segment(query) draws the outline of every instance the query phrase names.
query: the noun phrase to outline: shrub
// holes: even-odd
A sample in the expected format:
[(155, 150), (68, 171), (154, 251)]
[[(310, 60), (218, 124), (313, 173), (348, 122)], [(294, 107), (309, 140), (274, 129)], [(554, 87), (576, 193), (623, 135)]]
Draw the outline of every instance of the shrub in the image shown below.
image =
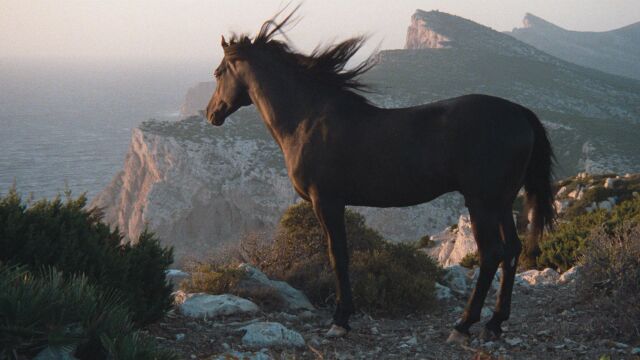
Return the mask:
[(553, 232), (545, 234), (540, 244), (541, 253), (537, 260), (538, 267), (552, 267), (564, 271), (576, 264), (590, 238), (591, 232), (600, 230), (609, 233), (623, 224), (640, 224), (640, 197), (636, 197), (618, 204), (609, 213), (604, 210), (599, 210), (577, 216), (566, 222), (559, 223)]
[(640, 223), (631, 224), (627, 223), (616, 227), (612, 232), (601, 229), (593, 233), (586, 245), (581, 263), (584, 264), (579, 289), (579, 293), (584, 301), (597, 307), (598, 311), (594, 315), (594, 328), (602, 329), (607, 335), (636, 342), (640, 337), (640, 306), (640, 241)]
[(384, 243), (372, 251), (354, 253), (352, 262), (353, 294), (355, 303), (363, 310), (374, 313), (397, 314), (428, 310), (434, 303), (435, 282), (441, 277), (441, 270), (435, 262), (425, 254), (415, 251), (415, 248), (408, 244), (398, 243)]
[(13, 188), (6, 196), (0, 199), (0, 262), (11, 264), (24, 264), (36, 270), (44, 266), (53, 266), (68, 276), (83, 274), (93, 283), (102, 287), (117, 290), (124, 301), (132, 311), (134, 321), (141, 324), (148, 323), (161, 317), (171, 305), (171, 286), (166, 282), (165, 271), (172, 262), (172, 249), (161, 247), (158, 241), (152, 233), (144, 231), (134, 244), (121, 244), (122, 238), (117, 229), (111, 230), (108, 225), (101, 221), (100, 211), (84, 209), (87, 199), (83, 196), (73, 200), (69, 195), (64, 202), (58, 197), (52, 200), (42, 200), (27, 206)]
[[(435, 281), (441, 276), (440, 268), (431, 258), (415, 249), (412, 245), (388, 243), (374, 230), (366, 226), (363, 216), (348, 209), (345, 213), (345, 223), (349, 255), (351, 260), (350, 273), (353, 283), (353, 295), (357, 306), (367, 311), (379, 313), (395, 313), (422, 310), (432, 304)], [(322, 229), (309, 203), (302, 202), (290, 207), (283, 215), (276, 235), (267, 252), (262, 251), (264, 245), (256, 245), (259, 250), (255, 251), (247, 247), (242, 251), (255, 255), (254, 263), (270, 276), (285, 281), (304, 292), (312, 302), (318, 305), (325, 305), (333, 302), (335, 291), (334, 275), (329, 263), (326, 240)], [(262, 244), (255, 241), (251, 244)]]
[(116, 292), (100, 289), (91, 284), (85, 276), (66, 276), (52, 268), (37, 273), (29, 272), (23, 267), (0, 265), (0, 358), (31, 358), (41, 352), (53, 355), (46, 358), (67, 358), (60, 355), (67, 352), (80, 359), (174, 359), (174, 355), (158, 350), (151, 340), (134, 330), (128, 307), (122, 305), (122, 300)]
[(463, 257), (460, 261), (460, 265), (467, 268), (472, 269), (475, 267), (480, 265), (479, 257), (478, 252), (471, 252), (473, 253), (469, 253)]
[(418, 240), (416, 244), (416, 248), (420, 249), (425, 248), (427, 248), (433, 245), (433, 243), (430, 236), (429, 235), (425, 235)]

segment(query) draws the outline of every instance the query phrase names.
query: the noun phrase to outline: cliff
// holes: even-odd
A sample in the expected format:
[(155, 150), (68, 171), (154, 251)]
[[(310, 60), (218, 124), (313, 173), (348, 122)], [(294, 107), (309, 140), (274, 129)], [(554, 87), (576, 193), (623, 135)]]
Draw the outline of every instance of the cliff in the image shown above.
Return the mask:
[(514, 29), (508, 34), (545, 52), (564, 60), (610, 73), (633, 78), (640, 79), (640, 28), (640, 22), (635, 23), (621, 28), (602, 32), (583, 32), (564, 29), (532, 14), (526, 14), (523, 20), (523, 27)]

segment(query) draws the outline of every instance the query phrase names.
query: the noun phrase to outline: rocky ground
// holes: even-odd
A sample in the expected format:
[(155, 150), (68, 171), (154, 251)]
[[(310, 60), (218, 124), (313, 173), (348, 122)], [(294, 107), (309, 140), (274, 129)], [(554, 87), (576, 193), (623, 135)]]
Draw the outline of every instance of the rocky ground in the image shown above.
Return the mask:
[[(178, 306), (161, 322), (147, 329), (162, 345), (175, 350), (184, 359), (379, 359), (383, 358), (442, 359), (640, 359), (640, 344), (626, 344), (617, 341), (599, 329), (593, 315), (597, 311), (587, 304), (579, 302), (576, 296), (576, 278), (561, 278), (551, 271), (520, 274), (514, 292), (512, 317), (505, 325), (503, 337), (498, 341), (482, 343), (477, 337), (482, 325), (473, 326), (471, 341), (466, 345), (452, 345), (444, 343), (450, 330), (462, 311), (474, 276), (462, 268), (451, 267), (445, 285), (439, 288), (440, 303), (429, 313), (416, 314), (400, 318), (386, 318), (359, 313), (351, 320), (352, 330), (345, 338), (328, 339), (323, 336), (330, 324), (331, 314), (329, 309), (304, 310), (300, 309), (269, 312), (248, 308), (228, 306), (218, 313), (196, 314), (187, 307), (189, 300)], [(483, 311), (483, 322), (491, 315), (490, 308), (494, 305), (495, 289)]]

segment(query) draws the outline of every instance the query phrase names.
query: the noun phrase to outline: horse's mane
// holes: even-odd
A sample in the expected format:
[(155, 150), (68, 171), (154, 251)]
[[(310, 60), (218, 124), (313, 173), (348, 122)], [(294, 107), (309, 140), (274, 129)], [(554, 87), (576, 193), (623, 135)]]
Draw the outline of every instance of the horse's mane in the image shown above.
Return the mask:
[(258, 47), (266, 50), (281, 58), (284, 62), (289, 64), (305, 76), (330, 88), (346, 92), (354, 96), (360, 101), (368, 102), (363, 96), (352, 91), (366, 91), (370, 88), (357, 78), (375, 65), (373, 55), (351, 69), (345, 69), (347, 63), (363, 45), (367, 39), (365, 36), (354, 37), (330, 46), (318, 46), (308, 55), (297, 52), (286, 42), (273, 39), (278, 33), (282, 34), (288, 41), (284, 28), (293, 21), (292, 17), (298, 8), (297, 7), (281, 21), (275, 21), (278, 14), (263, 23), (258, 33), (253, 40), (246, 34), (234, 34), (225, 50), (225, 55), (231, 58), (243, 56), (249, 49)]

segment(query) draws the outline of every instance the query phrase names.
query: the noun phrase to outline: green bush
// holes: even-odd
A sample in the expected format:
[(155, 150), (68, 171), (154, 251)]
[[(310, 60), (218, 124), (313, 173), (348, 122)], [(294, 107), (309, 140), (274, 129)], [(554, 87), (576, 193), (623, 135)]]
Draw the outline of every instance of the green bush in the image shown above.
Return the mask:
[(640, 223), (640, 196), (621, 203), (614, 207), (610, 213), (604, 210), (598, 210), (573, 217), (568, 221), (559, 223), (553, 232), (545, 234), (540, 243), (540, 254), (537, 260), (537, 267), (550, 267), (565, 271), (576, 264), (590, 238), (592, 232), (601, 229), (607, 233), (611, 233), (615, 229), (624, 224), (634, 225)]
[(581, 270), (581, 281), (578, 288), (581, 299), (586, 303), (599, 309), (593, 313), (593, 329), (601, 329), (602, 335), (634, 342), (640, 341), (640, 305), (640, 250), (640, 223), (625, 223), (615, 227), (611, 232), (602, 228), (592, 234), (586, 244), (581, 262), (583, 266)]
[(479, 257), (478, 252), (472, 252), (474, 253), (469, 253), (466, 255), (461, 259), (459, 264), (464, 267), (471, 269), (475, 267), (480, 265)]
[(51, 355), (47, 358), (61, 358), (61, 354), (67, 353), (81, 359), (175, 359), (174, 355), (157, 349), (156, 345), (148, 338), (133, 329), (133, 325), (128, 307), (122, 305), (122, 300), (116, 292), (101, 289), (91, 284), (86, 276), (66, 276), (52, 268), (37, 273), (29, 272), (23, 267), (0, 265), (0, 358), (15, 359), (31, 358), (42, 352)]
[[(412, 245), (388, 243), (374, 230), (366, 226), (363, 216), (348, 209), (345, 213), (345, 223), (349, 255), (351, 260), (350, 273), (352, 279), (354, 301), (361, 309), (375, 313), (394, 313), (424, 310), (432, 304), (435, 283), (441, 275), (441, 270), (431, 258), (415, 249)], [(282, 216), (276, 237), (265, 252), (265, 245), (250, 244), (258, 250), (244, 248), (244, 253), (250, 253), (254, 264), (260, 268), (271, 277), (283, 280), (304, 292), (312, 302), (318, 305), (326, 305), (333, 302), (335, 291), (334, 275), (329, 263), (326, 238), (309, 202), (301, 202), (290, 207)]]
[(145, 324), (160, 318), (171, 305), (171, 286), (166, 282), (165, 271), (172, 262), (172, 249), (162, 247), (152, 233), (145, 231), (134, 244), (121, 244), (122, 238), (117, 229), (111, 230), (108, 225), (101, 221), (100, 211), (85, 209), (86, 199), (83, 195), (73, 200), (69, 195), (64, 202), (59, 197), (52, 200), (41, 200), (29, 205), (25, 204), (13, 188), (6, 196), (0, 199), (0, 261), (9, 264), (26, 264), (32, 269), (39, 269), (44, 266), (53, 266), (68, 276), (83, 274), (93, 283), (102, 287), (117, 290), (124, 301), (132, 310), (134, 322)]

